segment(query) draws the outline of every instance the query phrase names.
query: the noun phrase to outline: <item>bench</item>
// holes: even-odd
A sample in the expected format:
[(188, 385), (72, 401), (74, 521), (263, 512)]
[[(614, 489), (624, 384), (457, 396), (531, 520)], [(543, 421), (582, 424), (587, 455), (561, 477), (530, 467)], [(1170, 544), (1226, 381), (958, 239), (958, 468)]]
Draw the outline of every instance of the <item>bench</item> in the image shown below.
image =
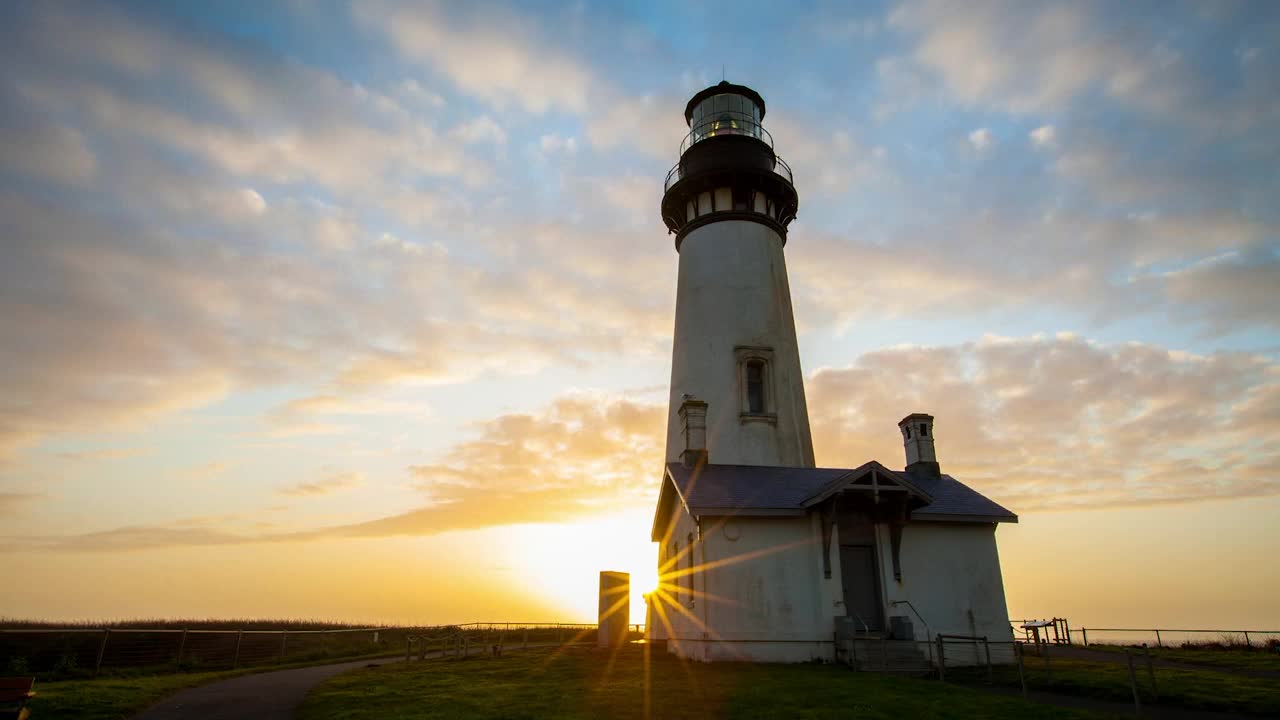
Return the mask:
[(0, 679), (0, 720), (25, 720), (31, 712), (25, 706), (28, 700), (37, 694), (32, 690), (35, 682), (35, 677), (9, 677)]

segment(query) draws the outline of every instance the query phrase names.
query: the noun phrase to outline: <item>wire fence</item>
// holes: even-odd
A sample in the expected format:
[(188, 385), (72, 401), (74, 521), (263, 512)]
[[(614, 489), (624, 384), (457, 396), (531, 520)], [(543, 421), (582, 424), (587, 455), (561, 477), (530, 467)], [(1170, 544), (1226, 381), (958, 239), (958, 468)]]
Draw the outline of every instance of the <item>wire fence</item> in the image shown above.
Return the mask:
[(1275, 644), (1280, 638), (1280, 630), (1185, 629), (1157, 628), (1138, 629), (1128, 628), (1083, 628), (1079, 629), (1080, 642), (1085, 646), (1092, 644), (1108, 644), (1138, 646), (1144, 644), (1152, 644), (1156, 647), (1198, 646), (1199, 645), (1261, 647)]
[[(457, 625), (418, 627), (379, 627), (308, 630), (132, 628), (58, 628), (30, 627), (0, 628), (0, 674), (38, 674), (52, 678), (88, 676), (103, 672), (164, 671), (187, 671), (258, 666), (377, 655), (389, 655), (416, 650), (421, 654), (429, 643), (441, 643), (447, 638), (469, 648), (480, 647), (496, 638), (499, 646), (518, 638), (522, 645), (595, 641), (596, 625), (564, 623), (468, 623)], [(632, 625), (633, 634), (641, 632), (643, 625)]]
[(1273, 646), (1280, 641), (1280, 630), (1194, 629), (1160, 628), (1073, 628), (1065, 618), (1056, 618), (1041, 620), (1010, 620), (1014, 634), (1029, 643), (1042, 642), (1071, 645), (1080, 644), (1087, 647), (1091, 644), (1122, 645), (1137, 647), (1149, 644), (1155, 647), (1205, 646), (1224, 647), (1262, 647)]

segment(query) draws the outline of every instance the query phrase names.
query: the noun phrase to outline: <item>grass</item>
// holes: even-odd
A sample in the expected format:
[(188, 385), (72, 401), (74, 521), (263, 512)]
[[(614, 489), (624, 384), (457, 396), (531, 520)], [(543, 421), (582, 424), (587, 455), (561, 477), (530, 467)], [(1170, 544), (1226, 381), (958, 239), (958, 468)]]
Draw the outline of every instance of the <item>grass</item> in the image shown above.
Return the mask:
[(36, 684), (37, 695), (29, 704), (33, 718), (76, 718), (80, 720), (123, 720), (177, 690), (241, 674), (243, 671), (213, 672), (129, 677), (116, 677), (87, 680), (73, 680)]
[[(124, 720), (176, 691), (215, 681), (258, 672), (271, 671), (338, 661), (331, 659), (320, 662), (300, 662), (266, 668), (180, 673), (150, 674), (119, 674), (91, 679), (79, 679), (36, 683), (37, 696), (29, 703), (33, 718), (75, 718), (79, 720)], [(382, 654), (343, 658), (341, 662), (387, 656)]]
[[(1228, 670), (1268, 670), (1280, 672), (1280, 649), (1273, 642), (1269, 647), (1256, 646), (1249, 648), (1242, 644), (1235, 646), (1199, 645), (1185, 644), (1180, 647), (1148, 647), (1152, 657), (1172, 661), (1203, 665)], [(1122, 653), (1127, 649), (1140, 657), (1143, 651), (1139, 648), (1111, 645), (1090, 645), (1087, 649), (1108, 652)]]
[[(1159, 697), (1153, 692), (1145, 662), (1138, 656), (1135, 660), (1135, 675), (1143, 703), (1268, 716), (1280, 716), (1280, 683), (1276, 679), (1241, 676), (1213, 670), (1193, 670), (1155, 666), (1154, 670)], [(1056, 658), (1051, 659), (1052, 680), (1040, 658), (1028, 655), (1025, 666), (1028, 688), (1130, 703), (1132, 694), (1127, 665), (1123, 664)], [(977, 683), (986, 681), (986, 669), (965, 668), (947, 671), (948, 680)], [(997, 666), (993, 672), (995, 684), (1008, 687), (1019, 687), (1017, 666)]]
[(649, 665), (650, 687), (646, 693), (644, 652), (633, 645), (615, 656), (590, 648), (512, 652), (503, 657), (456, 660), (432, 660), (353, 671), (325, 682), (308, 696), (299, 712), (302, 720), (481, 718), (769, 718), (805, 719), (854, 718), (1097, 718), (1096, 714), (1039, 705), (960, 686), (933, 681), (850, 672), (847, 668), (827, 665), (779, 665), (732, 663), (684, 663), (663, 652), (655, 652)]

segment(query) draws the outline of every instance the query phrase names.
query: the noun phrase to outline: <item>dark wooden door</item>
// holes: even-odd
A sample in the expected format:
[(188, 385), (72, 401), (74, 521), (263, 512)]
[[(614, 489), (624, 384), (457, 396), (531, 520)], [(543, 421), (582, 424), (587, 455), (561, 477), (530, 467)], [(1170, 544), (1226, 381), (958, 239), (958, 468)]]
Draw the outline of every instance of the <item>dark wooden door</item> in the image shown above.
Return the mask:
[(879, 631), (883, 629), (883, 619), (874, 546), (852, 545), (841, 545), (840, 556), (844, 601), (847, 615), (855, 618), (854, 623), (857, 631), (862, 631), (864, 622), (868, 630)]

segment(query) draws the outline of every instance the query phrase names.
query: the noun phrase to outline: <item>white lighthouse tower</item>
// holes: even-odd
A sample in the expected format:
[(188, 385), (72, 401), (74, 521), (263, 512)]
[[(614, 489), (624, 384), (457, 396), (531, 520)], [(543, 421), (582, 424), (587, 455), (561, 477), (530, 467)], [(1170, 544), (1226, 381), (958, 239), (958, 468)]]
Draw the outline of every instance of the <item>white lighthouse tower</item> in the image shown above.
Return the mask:
[[(648, 596), (647, 638), (682, 658), (781, 662), (842, 661), (864, 670), (873, 655), (875, 670), (927, 671), (940, 633), (1012, 640), (995, 538), (997, 523), (1018, 521), (1016, 515), (939, 470), (931, 415), (913, 412), (900, 422), (908, 465), (901, 471), (872, 459), (853, 468), (816, 468), (783, 248), (799, 202), (789, 167), (775, 154), (772, 140), (761, 124), (766, 108), (758, 92), (725, 82), (696, 93), (684, 111), (690, 130), (666, 182), (661, 215), (674, 236), (679, 262), (666, 458), (649, 538), (658, 545), (659, 586)], [(947, 665), (994, 662), (971, 648), (947, 650)]]
[[(798, 199), (790, 168), (775, 154), (771, 136), (761, 125), (766, 105), (757, 91), (725, 81), (696, 93), (684, 111), (690, 130), (680, 148), (680, 160), (667, 177), (662, 207), (663, 220), (674, 235), (679, 262), (666, 459), (673, 462), (687, 461), (693, 449), (716, 464), (769, 466), (814, 467), (814, 458), (784, 254), (788, 225), (797, 213)], [(699, 404), (694, 412), (705, 412), (705, 448), (686, 448), (690, 438), (704, 435), (686, 433), (680, 407), (689, 400)]]

